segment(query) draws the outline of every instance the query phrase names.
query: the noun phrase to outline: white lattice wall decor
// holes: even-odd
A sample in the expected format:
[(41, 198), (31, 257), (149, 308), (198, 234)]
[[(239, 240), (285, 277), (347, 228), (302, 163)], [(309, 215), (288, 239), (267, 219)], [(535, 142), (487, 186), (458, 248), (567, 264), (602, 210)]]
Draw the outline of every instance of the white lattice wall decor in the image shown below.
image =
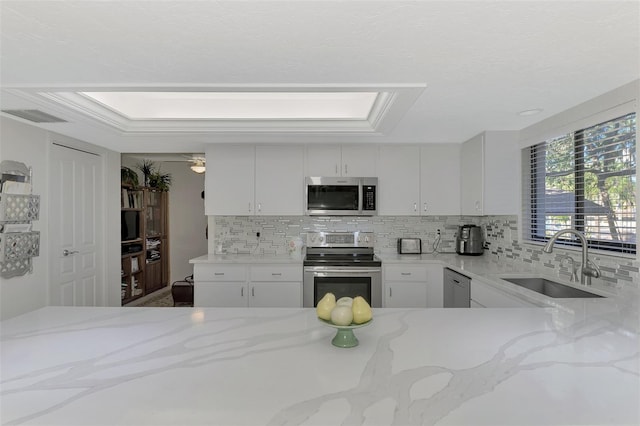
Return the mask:
[(31, 230), (31, 221), (39, 219), (40, 203), (40, 196), (31, 194), (31, 169), (22, 163), (13, 161), (1, 161), (0, 166), (0, 276), (7, 278), (23, 275), (32, 270), (32, 258), (39, 255), (40, 239), (40, 232)]
[(40, 197), (36, 195), (8, 194), (0, 194), (0, 222), (22, 222), (35, 220), (39, 220), (40, 201)]

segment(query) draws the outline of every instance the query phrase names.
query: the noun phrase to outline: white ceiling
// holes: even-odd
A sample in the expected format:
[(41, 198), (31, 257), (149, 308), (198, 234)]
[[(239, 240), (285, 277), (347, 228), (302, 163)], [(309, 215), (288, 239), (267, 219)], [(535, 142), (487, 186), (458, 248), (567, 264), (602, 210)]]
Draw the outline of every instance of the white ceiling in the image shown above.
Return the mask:
[[(0, 2), (1, 56), (0, 60), (1, 108), (35, 108), (70, 121), (40, 126), (122, 152), (203, 152), (205, 143), (230, 142), (376, 142), (459, 143), (484, 130), (518, 130), (640, 77), (640, 1), (267, 1), (4, 1)], [(173, 89), (203, 90), (256, 88), (343, 87), (376, 87), (411, 85), (425, 89), (394, 121), (395, 125), (370, 133), (315, 129), (291, 131), (256, 131), (251, 128), (129, 131), (110, 126), (41, 96), (38, 92)], [(519, 116), (517, 111), (543, 107), (541, 115)]]

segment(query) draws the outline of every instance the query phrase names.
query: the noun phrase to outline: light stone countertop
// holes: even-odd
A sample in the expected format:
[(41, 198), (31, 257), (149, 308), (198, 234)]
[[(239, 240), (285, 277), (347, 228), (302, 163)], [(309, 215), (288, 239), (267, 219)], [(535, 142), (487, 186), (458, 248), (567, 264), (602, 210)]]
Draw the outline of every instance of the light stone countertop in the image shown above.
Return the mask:
[(0, 418), (2, 424), (91, 425), (332, 425), (336, 424), (515, 425), (639, 425), (640, 376), (639, 337), (614, 315), (615, 302), (604, 299), (598, 311), (588, 309), (577, 313), (556, 308), (506, 309), (375, 309), (373, 323), (354, 331), (361, 345), (348, 349), (335, 348), (330, 342), (336, 330), (318, 322), (313, 309), (255, 308), (149, 308), (47, 307), (1, 322)]
[(302, 265), (303, 259), (301, 258), (294, 258), (288, 255), (265, 255), (243, 254), (207, 254), (196, 258), (190, 259), (189, 263), (194, 264), (297, 264)]

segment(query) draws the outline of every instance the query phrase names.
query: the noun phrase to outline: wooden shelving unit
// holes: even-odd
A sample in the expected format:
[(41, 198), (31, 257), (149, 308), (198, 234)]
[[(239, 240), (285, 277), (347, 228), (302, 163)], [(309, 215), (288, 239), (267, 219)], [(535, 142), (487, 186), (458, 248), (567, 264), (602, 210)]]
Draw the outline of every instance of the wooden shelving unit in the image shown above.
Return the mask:
[(134, 300), (168, 286), (169, 277), (168, 193), (148, 188), (133, 188), (123, 185), (122, 189), (121, 208), (124, 228), (124, 221), (130, 224), (128, 232), (123, 232), (121, 264), (121, 295), (122, 305), (128, 304)]
[(145, 189), (145, 264), (147, 292), (149, 293), (162, 288), (168, 285), (169, 278), (168, 273), (168, 259), (169, 255), (168, 244), (168, 209), (167, 207), (168, 193), (160, 191)]

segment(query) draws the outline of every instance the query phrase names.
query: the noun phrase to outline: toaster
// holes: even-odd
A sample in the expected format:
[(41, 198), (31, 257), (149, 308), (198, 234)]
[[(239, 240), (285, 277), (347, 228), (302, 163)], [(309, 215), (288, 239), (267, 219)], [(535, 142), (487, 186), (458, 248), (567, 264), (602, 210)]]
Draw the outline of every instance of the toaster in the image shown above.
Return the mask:
[(397, 243), (397, 252), (400, 254), (421, 254), (422, 250), (421, 238), (398, 238)]

